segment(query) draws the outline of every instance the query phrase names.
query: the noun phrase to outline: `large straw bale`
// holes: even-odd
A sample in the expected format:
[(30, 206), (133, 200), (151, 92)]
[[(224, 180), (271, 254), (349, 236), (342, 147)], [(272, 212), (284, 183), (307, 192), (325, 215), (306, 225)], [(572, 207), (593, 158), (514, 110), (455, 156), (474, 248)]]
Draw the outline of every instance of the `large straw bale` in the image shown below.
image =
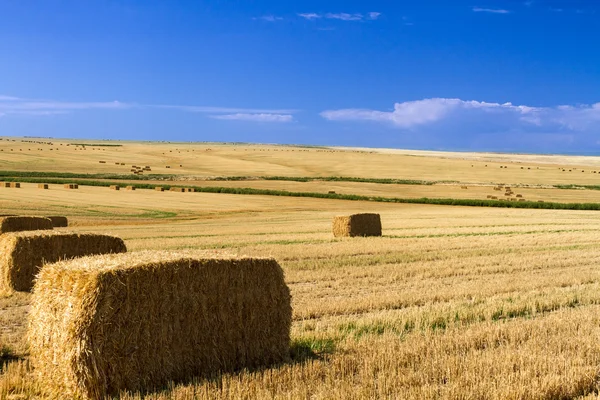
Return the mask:
[(5, 217), (0, 217), (0, 234), (11, 232), (53, 229), (53, 225), (51, 220), (43, 217), (25, 216), (7, 216)]
[(101, 254), (126, 252), (126, 247), (122, 239), (112, 236), (96, 234), (82, 234), (53, 231), (21, 232), (10, 233), (0, 236), (0, 267), (1, 281), (0, 285), (3, 289), (21, 291), (30, 291), (33, 286), (34, 278), (43, 264), (78, 257)]
[(355, 214), (347, 216), (336, 216), (333, 221), (333, 233), (335, 237), (372, 236), (382, 236), (382, 229), (380, 215), (372, 213), (364, 213), (362, 214)]
[(41, 189), (49, 189), (49, 185), (47, 184), (38, 184), (38, 188)]
[(45, 218), (47, 218), (51, 220), (53, 224), (53, 227), (67, 227), (68, 225), (68, 221), (67, 217), (63, 216), (49, 216)]
[(148, 390), (171, 381), (179, 381), (198, 376), (213, 376), (220, 372), (263, 366), (284, 361), (289, 358), (291, 315), (290, 294), (280, 267), (273, 258), (239, 258), (184, 252), (147, 252), (90, 257), (47, 265), (40, 272), (33, 294), (28, 334), (31, 358), (37, 379), (50, 394), (89, 399), (100, 399), (117, 393), (121, 390)]
[(17, 182), (12, 182), (10, 186), (10, 187), (15, 188), (20, 188), (21, 186), (21, 184)]

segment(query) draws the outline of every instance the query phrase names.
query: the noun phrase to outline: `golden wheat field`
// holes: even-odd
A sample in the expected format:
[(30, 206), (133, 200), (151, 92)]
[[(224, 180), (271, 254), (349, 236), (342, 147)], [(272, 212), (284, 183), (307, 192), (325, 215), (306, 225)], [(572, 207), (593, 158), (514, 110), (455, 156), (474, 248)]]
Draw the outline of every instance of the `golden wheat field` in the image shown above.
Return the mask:
[[(396, 204), (328, 199), (225, 194), (158, 192), (153, 190), (113, 191), (106, 187), (81, 186), (73, 191), (51, 183), (49, 190), (40, 190), (35, 183), (23, 183), (20, 189), (0, 187), (0, 214), (67, 215), (70, 226), (59, 230), (116, 235), (124, 239), (129, 251), (201, 249), (217, 253), (275, 257), (282, 267), (293, 298), (292, 361), (283, 365), (179, 382), (149, 393), (121, 393), (120, 399), (539, 399), (596, 399), (600, 383), (600, 211), (548, 210)], [(552, 184), (595, 184), (600, 181), (600, 159), (578, 157), (407, 152), (244, 145), (146, 143), (119, 142), (120, 147), (74, 146), (77, 141), (57, 140), (51, 145), (22, 142), (17, 138), (4, 138), (0, 143), (0, 170), (93, 173), (126, 173), (132, 165), (151, 165), (154, 172), (178, 174), (191, 185), (213, 185), (203, 178), (215, 176), (317, 176), (382, 177), (456, 182), (427, 186), (340, 182), (289, 182), (271, 181), (217, 182), (221, 186), (282, 188), (295, 191), (335, 191), (341, 193), (418, 197), (422, 195), (457, 198), (484, 198), (496, 183), (510, 184), (532, 199), (551, 199), (564, 202), (600, 202), (599, 191), (551, 189)], [(33, 380), (25, 334), (30, 294), (4, 294), (0, 298), (0, 399), (46, 398), (43, 388)], [(362, 212), (380, 213), (384, 236), (365, 238), (334, 238), (330, 227), (334, 216)]]

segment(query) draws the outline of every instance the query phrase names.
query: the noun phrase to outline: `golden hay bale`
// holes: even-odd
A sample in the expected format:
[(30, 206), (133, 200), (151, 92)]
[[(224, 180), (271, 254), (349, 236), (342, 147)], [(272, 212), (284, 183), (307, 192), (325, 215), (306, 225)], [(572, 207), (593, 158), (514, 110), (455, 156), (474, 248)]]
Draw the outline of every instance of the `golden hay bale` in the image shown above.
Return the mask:
[(51, 220), (43, 217), (25, 216), (8, 216), (0, 218), (0, 234), (11, 232), (41, 230), (49, 230), (54, 228)]
[(127, 186), (126, 189), (127, 190), (133, 191), (137, 189), (133, 186)]
[(11, 188), (20, 188), (21, 186), (21, 184), (17, 182), (12, 182), (10, 185)]
[(518, 198), (522, 198), (523, 196), (520, 194), (516, 194), (517, 199)]
[(38, 184), (38, 188), (41, 189), (49, 189), (49, 185), (47, 184)]
[(171, 186), (170, 191), (177, 192), (185, 192), (185, 188), (177, 187), (172, 187)]
[(47, 216), (46, 218), (50, 219), (52, 221), (53, 227), (67, 227), (68, 225), (68, 221), (67, 217), (63, 216)]
[(110, 188), (112, 190), (120, 190), (120, 186), (118, 185), (111, 185)]
[(53, 231), (45, 232), (20, 232), (10, 233), (0, 236), (0, 285), (3, 289), (21, 291), (30, 291), (34, 283), (34, 277), (39, 271), (43, 264), (71, 258), (97, 254), (116, 253), (126, 252), (126, 248), (123, 240), (117, 237), (97, 234), (82, 234)]
[(3, 187), (8, 188), (12, 187), (11, 186), (11, 183), (9, 182), (3, 182)]
[(335, 194), (336, 192), (332, 190), (328, 191), (328, 194)]
[(188, 192), (194, 192), (195, 189), (193, 188), (186, 188), (185, 191)]
[(164, 190), (164, 188), (162, 187), (155, 187), (155, 190), (158, 191), (163, 192)]
[(290, 293), (281, 268), (272, 258), (237, 258), (185, 252), (147, 252), (90, 257), (47, 265), (42, 268), (35, 285), (30, 314), (28, 336), (35, 377), (50, 395), (72, 398), (101, 399), (124, 390), (148, 390), (171, 381), (179, 381), (196, 376), (209, 376), (221, 372), (268, 365), (289, 359), (291, 315)]
[(372, 213), (365, 213), (363, 214), (355, 214), (347, 216), (335, 216), (333, 222), (333, 233), (335, 237), (340, 237), (347, 236), (351, 237), (358, 236), (382, 236), (382, 229), (380, 215)]

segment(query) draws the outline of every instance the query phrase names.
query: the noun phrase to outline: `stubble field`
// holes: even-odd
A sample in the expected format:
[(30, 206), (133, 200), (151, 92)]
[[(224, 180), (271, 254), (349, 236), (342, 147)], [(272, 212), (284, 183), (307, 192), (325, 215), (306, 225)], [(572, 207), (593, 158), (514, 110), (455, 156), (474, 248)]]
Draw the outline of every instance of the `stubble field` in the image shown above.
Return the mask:
[[(545, 210), (394, 204), (323, 199), (200, 193), (179, 193), (144, 190), (114, 192), (101, 186), (68, 190), (57, 184), (44, 191), (24, 182), (21, 189), (0, 188), (0, 212), (6, 214), (67, 215), (73, 225), (66, 230), (116, 234), (124, 239), (130, 251), (150, 249), (201, 249), (245, 255), (274, 256), (282, 266), (293, 297), (292, 362), (256, 371), (241, 371), (189, 382), (180, 382), (151, 393), (123, 393), (120, 398), (176, 399), (207, 398), (285, 399), (392, 398), (421, 399), (547, 399), (596, 398), (600, 385), (600, 211)], [(384, 185), (332, 182), (225, 182), (237, 188), (251, 184), (296, 185), (288, 190), (332, 190), (357, 194), (388, 190), (394, 196), (420, 190), (443, 191), (444, 197), (467, 198), (492, 193), (492, 184), (530, 185), (527, 197), (592, 202), (600, 200), (595, 191), (554, 189), (551, 184), (596, 185), (600, 176), (590, 172), (599, 160), (558, 157), (541, 160), (529, 156), (467, 155), (411, 155), (316, 149), (264, 146), (237, 146), (166, 144), (129, 144), (105, 150), (73, 150), (65, 157), (39, 149), (34, 162), (26, 154), (9, 154), (17, 142), (0, 141), (0, 171), (100, 172), (107, 167), (91, 157), (126, 156), (139, 164), (184, 164), (176, 173), (193, 185), (206, 185), (205, 176), (341, 176), (456, 181), (438, 185)], [(29, 294), (4, 294), (0, 299), (0, 343), (3, 367), (0, 376), (0, 399), (43, 398), (43, 389), (31, 379), (24, 336), (29, 302)], [(383, 237), (342, 239), (331, 236), (332, 216), (356, 212), (380, 212), (383, 223)], [(189, 158), (167, 160), (160, 157), (177, 148)], [(200, 150), (214, 159), (210, 162), (186, 153)], [(113, 162), (111, 173), (122, 173)]]

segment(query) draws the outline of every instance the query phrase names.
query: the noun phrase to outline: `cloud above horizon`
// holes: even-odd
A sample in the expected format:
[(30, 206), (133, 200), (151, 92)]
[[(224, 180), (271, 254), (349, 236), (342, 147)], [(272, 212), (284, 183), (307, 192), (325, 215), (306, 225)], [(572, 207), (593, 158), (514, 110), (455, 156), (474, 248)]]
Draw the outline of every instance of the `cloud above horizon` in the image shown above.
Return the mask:
[(510, 12), (509, 10), (503, 9), (496, 9), (477, 7), (473, 7), (472, 10), (474, 12), (492, 13), (497, 14), (509, 14)]
[(194, 113), (209, 114), (212, 119), (231, 120), (236, 119), (250, 121), (275, 122), (288, 122), (293, 120), (293, 114), (299, 110), (289, 109), (261, 109), (203, 106), (173, 105), (152, 105), (114, 101), (106, 102), (70, 102), (51, 100), (27, 99), (12, 96), (0, 95), (0, 117), (11, 115), (50, 116), (85, 110), (117, 110), (140, 109), (167, 109)]
[(282, 123), (293, 122), (293, 116), (289, 114), (276, 114), (262, 113), (258, 114), (238, 113), (233, 114), (211, 115), (210, 114), (210, 118), (222, 120), (252, 121), (253, 122), (280, 122)]
[(493, 103), (482, 101), (468, 101), (452, 98), (432, 98), (420, 100), (396, 103), (393, 110), (385, 111), (366, 109), (347, 109), (329, 110), (319, 113), (324, 118), (331, 121), (371, 121), (387, 124), (397, 128), (408, 130), (444, 128), (453, 127), (464, 130), (507, 131), (519, 131), (523, 132), (540, 131), (559, 131), (590, 132), (600, 129), (600, 103), (588, 105), (564, 105), (552, 107), (534, 107), (523, 105), (514, 105), (510, 103)]
[(328, 19), (332, 19), (346, 21), (354, 21), (373, 20), (377, 20), (382, 14), (379, 12), (369, 12), (365, 14), (359, 13), (327, 13), (323, 14), (313, 13), (300, 13), (296, 15), (303, 18), (307, 20)]

